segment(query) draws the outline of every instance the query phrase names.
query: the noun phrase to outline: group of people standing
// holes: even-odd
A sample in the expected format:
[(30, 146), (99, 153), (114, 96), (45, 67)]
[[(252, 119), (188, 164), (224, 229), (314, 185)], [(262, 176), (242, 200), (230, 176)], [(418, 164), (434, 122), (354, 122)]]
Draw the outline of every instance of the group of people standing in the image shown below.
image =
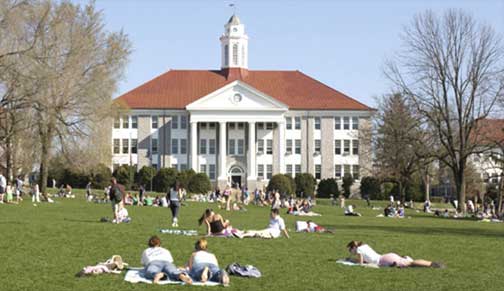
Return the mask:
[[(0, 174), (0, 204), (6, 203), (9, 204), (19, 204), (23, 200), (22, 198), (23, 192), (24, 194), (23, 187), (24, 183), (21, 177), (16, 177), (12, 183), (6, 179), (4, 175)], [(38, 184), (34, 182), (31, 188), (30, 193), (32, 197), (32, 202), (41, 202), (40, 197), (41, 195)]]

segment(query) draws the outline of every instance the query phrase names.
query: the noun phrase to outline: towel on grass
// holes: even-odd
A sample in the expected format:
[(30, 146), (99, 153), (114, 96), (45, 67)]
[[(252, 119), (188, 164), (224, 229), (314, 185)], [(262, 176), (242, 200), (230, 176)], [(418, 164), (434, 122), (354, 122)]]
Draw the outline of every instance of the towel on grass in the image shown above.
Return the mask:
[(198, 234), (199, 233), (195, 230), (189, 230), (171, 229), (161, 229), (160, 232), (164, 234), (185, 235), (183, 236), (197, 236)]
[[(125, 276), (124, 280), (131, 283), (143, 283), (152, 284), (152, 280), (147, 279), (144, 275), (143, 268), (130, 268), (127, 272)], [(198, 286), (216, 286), (220, 285), (220, 283), (214, 282), (207, 282), (203, 283), (199, 282), (193, 282), (192, 286), (193, 285)], [(180, 281), (162, 280), (158, 283), (161, 285), (173, 284), (180, 285), (185, 285), (185, 283)]]
[(344, 259), (340, 259), (336, 261), (336, 263), (341, 264), (348, 266), (359, 266), (371, 268), (379, 268), (379, 266), (375, 264), (361, 264), (357, 263)]

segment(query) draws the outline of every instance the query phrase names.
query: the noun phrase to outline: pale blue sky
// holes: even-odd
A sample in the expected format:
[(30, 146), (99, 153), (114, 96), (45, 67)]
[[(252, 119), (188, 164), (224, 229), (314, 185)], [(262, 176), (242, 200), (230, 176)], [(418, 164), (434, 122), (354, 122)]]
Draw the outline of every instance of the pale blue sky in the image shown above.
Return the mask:
[[(504, 35), (504, 0), (412, 1), (363, 1), (342, 1), (316, 0), (312, 1), (222, 0), (177, 1), (159, 0), (96, 0), (97, 7), (104, 12), (107, 30), (122, 29), (128, 34), (133, 45), (133, 51), (125, 76), (115, 97), (122, 94), (171, 69), (218, 69), (220, 65), (220, 45), (219, 38), (223, 31), (223, 26), (234, 11), (227, 5), (234, 2), (237, 6), (237, 12), (249, 36), (249, 69), (299, 70), (352, 97), (373, 106), (373, 97), (388, 92), (389, 84), (382, 72), (384, 60), (394, 54), (401, 44), (399, 36), (403, 26), (408, 24), (416, 13), (429, 9), (440, 12), (448, 8), (461, 8), (472, 14), (477, 20), (492, 25), (499, 34)], [(77, 0), (73, 2), (83, 3), (88, 2)]]

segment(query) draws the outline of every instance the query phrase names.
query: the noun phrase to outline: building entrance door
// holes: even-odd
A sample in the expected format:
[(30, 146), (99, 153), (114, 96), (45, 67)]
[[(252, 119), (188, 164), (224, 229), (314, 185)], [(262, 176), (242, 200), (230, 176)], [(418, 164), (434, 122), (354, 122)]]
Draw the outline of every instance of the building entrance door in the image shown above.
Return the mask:
[(234, 187), (241, 187), (242, 185), (242, 180), (244, 177), (245, 173), (243, 169), (239, 166), (237, 165), (235, 165), (230, 168), (229, 174), (231, 185)]
[(231, 176), (232, 187), (233, 186), (241, 187), (241, 175), (233, 175), (235, 176)]

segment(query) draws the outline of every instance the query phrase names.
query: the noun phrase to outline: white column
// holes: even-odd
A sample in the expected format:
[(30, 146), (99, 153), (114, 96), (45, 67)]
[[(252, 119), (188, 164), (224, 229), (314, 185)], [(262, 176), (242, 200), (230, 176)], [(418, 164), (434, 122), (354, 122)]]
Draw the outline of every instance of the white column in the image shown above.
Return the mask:
[(256, 179), (256, 139), (255, 132), (256, 134), (255, 127), (256, 122), (249, 122), (248, 125), (249, 126), (248, 143), (249, 152), (248, 159), (248, 178), (246, 179), (251, 180)]
[(279, 156), (278, 160), (279, 164), (279, 172), (281, 173), (285, 173), (285, 125), (285, 121), (277, 122), (279, 134), (279, 138), (278, 142), (279, 150), (278, 149)]
[(226, 163), (227, 153), (226, 147), (227, 149), (227, 143), (226, 134), (227, 136), (226, 127), (226, 122), (219, 122), (219, 175), (218, 180), (227, 180), (227, 167)]
[(197, 129), (198, 123), (196, 122), (191, 122), (190, 125), (191, 129), (191, 134), (190, 138), (191, 144), (191, 167), (195, 172), (199, 172), (198, 163), (198, 155), (197, 148), (198, 142), (197, 133)]

